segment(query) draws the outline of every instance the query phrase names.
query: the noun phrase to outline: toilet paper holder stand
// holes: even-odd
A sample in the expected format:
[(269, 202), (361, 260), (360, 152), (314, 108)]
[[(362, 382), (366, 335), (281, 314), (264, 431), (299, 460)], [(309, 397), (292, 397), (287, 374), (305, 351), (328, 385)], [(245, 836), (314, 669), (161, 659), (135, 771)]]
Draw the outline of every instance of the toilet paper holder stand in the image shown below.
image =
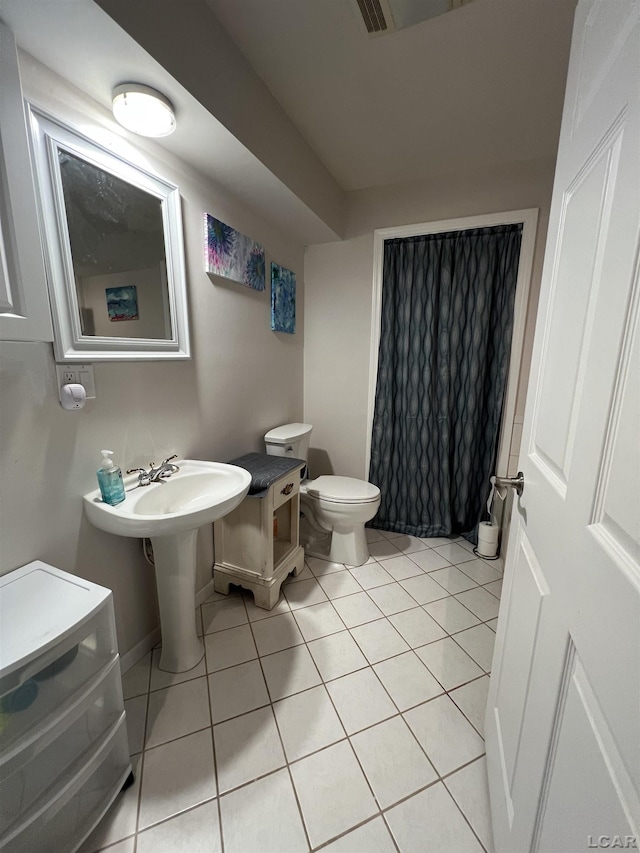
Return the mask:
[(496, 487), (509, 487), (514, 488), (518, 496), (522, 495), (524, 488), (524, 475), (522, 471), (519, 471), (516, 476), (512, 478), (495, 476), (493, 479)]

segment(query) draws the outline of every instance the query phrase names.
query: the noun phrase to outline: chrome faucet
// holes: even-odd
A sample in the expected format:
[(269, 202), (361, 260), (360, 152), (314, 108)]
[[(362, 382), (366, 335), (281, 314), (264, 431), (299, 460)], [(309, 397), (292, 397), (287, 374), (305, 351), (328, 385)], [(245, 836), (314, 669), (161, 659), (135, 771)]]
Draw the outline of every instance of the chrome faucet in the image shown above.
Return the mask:
[(152, 483), (158, 482), (162, 482), (176, 472), (179, 471), (179, 465), (172, 464), (172, 460), (178, 458), (176, 453), (163, 461), (159, 467), (155, 468), (155, 463), (150, 461), (150, 467), (148, 471), (143, 468), (136, 468), (127, 470), (126, 474), (138, 473), (138, 486), (146, 486)]

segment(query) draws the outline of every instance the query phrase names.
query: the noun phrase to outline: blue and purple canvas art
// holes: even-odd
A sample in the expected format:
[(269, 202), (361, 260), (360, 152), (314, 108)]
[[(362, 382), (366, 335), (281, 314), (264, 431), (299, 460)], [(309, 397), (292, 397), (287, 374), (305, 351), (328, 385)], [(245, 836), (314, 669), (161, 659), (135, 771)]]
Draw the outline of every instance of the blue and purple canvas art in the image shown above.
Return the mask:
[(262, 246), (209, 214), (205, 213), (204, 217), (205, 233), (205, 266), (206, 272), (226, 278), (260, 291), (265, 290), (265, 252)]
[(109, 288), (106, 288), (106, 298), (108, 314), (110, 321), (114, 322), (118, 321), (139, 320), (137, 294), (137, 288), (133, 285)]
[(271, 330), (295, 334), (295, 327), (296, 279), (293, 272), (272, 262), (271, 267)]

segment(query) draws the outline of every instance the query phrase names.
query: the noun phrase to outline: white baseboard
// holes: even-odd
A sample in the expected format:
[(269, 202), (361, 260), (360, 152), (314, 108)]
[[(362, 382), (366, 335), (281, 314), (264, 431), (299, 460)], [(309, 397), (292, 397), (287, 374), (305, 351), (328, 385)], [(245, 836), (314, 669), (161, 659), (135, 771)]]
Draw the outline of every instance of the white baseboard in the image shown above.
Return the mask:
[[(126, 653), (120, 657), (120, 666), (122, 675), (126, 672), (160, 642), (161, 636), (160, 627), (157, 627)], [(213, 586), (213, 578), (207, 582), (203, 588), (196, 593), (195, 600), (196, 606), (198, 606), (208, 599), (214, 591)]]
[(202, 589), (197, 592), (195, 598), (196, 606), (198, 606), (208, 599), (214, 592), (213, 581), (212, 577), (205, 585)]
[(160, 628), (157, 627), (126, 653), (120, 657), (120, 664), (121, 674), (123, 674), (136, 664), (141, 658), (157, 645), (161, 638)]

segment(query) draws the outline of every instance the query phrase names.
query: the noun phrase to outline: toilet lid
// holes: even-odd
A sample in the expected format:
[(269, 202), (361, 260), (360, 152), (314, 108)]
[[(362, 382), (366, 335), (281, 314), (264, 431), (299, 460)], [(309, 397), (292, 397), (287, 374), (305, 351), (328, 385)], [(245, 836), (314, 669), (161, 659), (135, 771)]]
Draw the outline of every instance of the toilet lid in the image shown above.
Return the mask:
[(380, 491), (378, 487), (368, 482), (359, 479), (341, 476), (332, 476), (321, 476), (308, 483), (307, 493), (310, 497), (323, 499), (339, 503), (365, 503), (372, 502), (378, 499), (380, 495)]

